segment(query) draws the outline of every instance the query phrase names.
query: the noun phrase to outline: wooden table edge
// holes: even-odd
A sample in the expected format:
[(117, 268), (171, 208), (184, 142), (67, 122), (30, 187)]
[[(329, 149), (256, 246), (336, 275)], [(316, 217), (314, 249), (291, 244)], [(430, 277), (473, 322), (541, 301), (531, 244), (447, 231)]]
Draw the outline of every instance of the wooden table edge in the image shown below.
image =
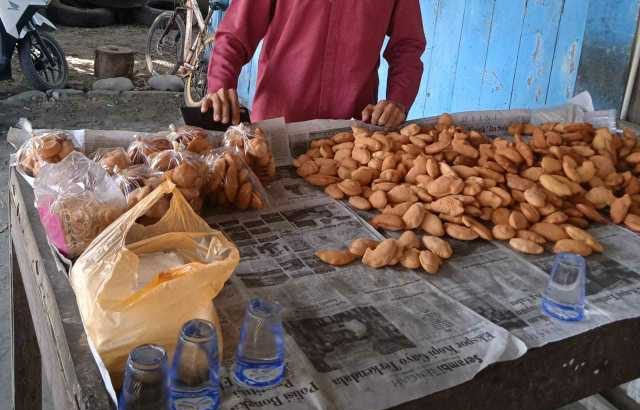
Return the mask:
[(43, 370), (51, 387), (55, 409), (81, 409), (111, 410), (115, 408), (104, 385), (97, 365), (91, 353), (73, 291), (69, 283), (66, 272), (58, 268), (33, 202), (33, 192), (24, 179), (12, 168), (10, 172), (9, 189), (9, 200), (11, 241), (20, 272), (40, 349)]

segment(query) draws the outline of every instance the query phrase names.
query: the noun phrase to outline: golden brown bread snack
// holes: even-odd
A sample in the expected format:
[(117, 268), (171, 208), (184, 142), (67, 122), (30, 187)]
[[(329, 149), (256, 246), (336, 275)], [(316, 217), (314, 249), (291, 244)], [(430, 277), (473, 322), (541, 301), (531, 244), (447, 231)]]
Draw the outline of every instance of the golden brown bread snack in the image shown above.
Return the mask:
[(209, 153), (205, 156), (208, 172), (203, 187), (203, 191), (208, 201), (212, 206), (227, 207), (232, 206), (241, 210), (252, 209), (261, 209), (265, 207), (264, 191), (258, 178), (243, 160), (241, 155), (238, 151), (227, 148), (221, 148)]
[(237, 154), (253, 171), (261, 181), (268, 181), (274, 177), (276, 173), (276, 167), (275, 160), (265, 134), (261, 128), (252, 128), (244, 123), (237, 126), (231, 127), (225, 132), (223, 140), (223, 146), (235, 149)]
[(110, 174), (118, 173), (120, 171), (129, 168), (131, 164), (129, 157), (124, 149), (120, 147), (114, 148), (102, 148), (97, 150), (92, 159), (99, 164)]
[(209, 141), (208, 133), (204, 129), (194, 126), (185, 125), (177, 127), (171, 127), (171, 132), (168, 138), (172, 141), (174, 149), (181, 151), (185, 150), (199, 154), (203, 154), (211, 150), (213, 146)]
[(70, 135), (62, 131), (54, 131), (32, 136), (34, 137), (24, 143), (17, 153), (18, 166), (21, 171), (30, 176), (36, 177), (42, 167), (47, 163), (58, 163), (72, 152), (77, 150), (73, 143)]
[(171, 141), (163, 137), (146, 137), (136, 136), (133, 142), (128, 146), (127, 153), (132, 164), (138, 164), (149, 163), (149, 157), (153, 154), (163, 151), (172, 149)]
[[(381, 212), (371, 219), (372, 225), (388, 230), (418, 229), (436, 237), (447, 235), (457, 240), (492, 239), (508, 241), (512, 249), (525, 253), (536, 254), (543, 252), (542, 243), (557, 251), (571, 251), (583, 254), (603, 250), (602, 245), (582, 231), (592, 222), (607, 223), (604, 213), (615, 223), (623, 223), (633, 230), (640, 231), (640, 146), (633, 131), (627, 128), (621, 135), (583, 123), (513, 124), (508, 131), (513, 135), (493, 138), (455, 124), (451, 116), (444, 114), (434, 123), (410, 124), (395, 132), (381, 132), (355, 126), (350, 131), (311, 141), (307, 151), (293, 161), (299, 175), (312, 185), (321, 187), (334, 198), (347, 200), (354, 208), (361, 209), (370, 206)], [(420, 253), (421, 266), (429, 273), (436, 273), (443, 255), (431, 250)]]

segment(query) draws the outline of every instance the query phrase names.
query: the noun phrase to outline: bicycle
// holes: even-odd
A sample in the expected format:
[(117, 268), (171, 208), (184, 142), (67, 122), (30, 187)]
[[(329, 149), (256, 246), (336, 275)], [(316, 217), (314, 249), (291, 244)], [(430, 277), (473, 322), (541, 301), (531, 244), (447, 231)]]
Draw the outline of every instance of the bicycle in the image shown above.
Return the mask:
[(209, 0), (209, 6), (206, 18), (202, 16), (197, 0), (184, 0), (184, 4), (176, 6), (174, 10), (161, 13), (154, 21), (149, 29), (147, 41), (146, 56), (147, 68), (152, 75), (165, 74), (177, 74), (184, 78), (184, 101), (186, 106), (191, 107), (199, 106), (202, 99), (207, 95), (207, 75), (208, 61), (213, 44), (216, 24), (212, 24), (212, 18), (216, 11), (225, 11), (228, 6), (228, 0)]

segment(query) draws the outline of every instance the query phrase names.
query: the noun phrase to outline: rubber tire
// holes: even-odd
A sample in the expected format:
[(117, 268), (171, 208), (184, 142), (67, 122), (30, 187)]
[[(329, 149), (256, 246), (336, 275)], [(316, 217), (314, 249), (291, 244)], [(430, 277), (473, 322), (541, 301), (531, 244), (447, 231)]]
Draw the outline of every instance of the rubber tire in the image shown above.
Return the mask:
[(36, 90), (45, 91), (51, 89), (60, 89), (64, 88), (68, 80), (69, 70), (65, 55), (63, 50), (57, 41), (50, 35), (43, 32), (39, 32), (40, 36), (50, 42), (57, 50), (61, 57), (63, 64), (63, 77), (61, 81), (55, 84), (50, 84), (41, 79), (32, 62), (30, 56), (30, 34), (20, 41), (18, 49), (18, 54), (22, 71), (29, 84), (33, 86)]
[(62, 0), (62, 3), (66, 5), (78, 8), (88, 8), (90, 7), (87, 1), (85, 0)]
[(75, 7), (62, 3), (61, 0), (52, 0), (47, 10), (50, 17), (54, 22), (65, 26), (86, 27), (99, 27), (113, 25), (116, 21), (114, 11), (104, 8), (83, 8)]
[(116, 21), (116, 25), (132, 25), (137, 24), (135, 13), (136, 9), (112, 9), (115, 15)]
[[(91, 6), (96, 7), (116, 9), (124, 9), (139, 8), (144, 6), (146, 0), (83, 0)], [(78, 1), (74, 0), (72, 1)]]
[(171, 11), (175, 10), (175, 4), (174, 0), (147, 0), (144, 6), (136, 11), (136, 21), (148, 27), (152, 25), (156, 18), (162, 13), (166, 11)]
[[(147, 66), (147, 70), (151, 75), (155, 75), (159, 74), (152, 71), (151, 60), (148, 51), (150, 47), (150, 38), (149, 33), (153, 32), (153, 28), (160, 19), (160, 15), (158, 15), (152, 24), (148, 31), (147, 38), (147, 42), (145, 50), (145, 63)], [(176, 73), (182, 63), (183, 56), (182, 46), (178, 50), (177, 62), (171, 70), (160, 74), (166, 74), (172, 75)], [(175, 20), (177, 24), (183, 40), (184, 42), (184, 36), (186, 32), (184, 22), (181, 16), (178, 14)], [(173, 11), (165, 11), (162, 13), (173, 13)]]

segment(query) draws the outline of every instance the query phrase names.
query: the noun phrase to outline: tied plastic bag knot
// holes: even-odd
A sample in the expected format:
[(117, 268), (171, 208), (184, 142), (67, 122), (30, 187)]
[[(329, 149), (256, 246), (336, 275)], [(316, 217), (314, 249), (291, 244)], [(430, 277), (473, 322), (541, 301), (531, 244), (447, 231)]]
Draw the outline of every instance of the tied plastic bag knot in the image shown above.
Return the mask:
[[(120, 384), (125, 361), (129, 351), (140, 344), (151, 343), (162, 345), (172, 354), (182, 324), (189, 319), (198, 318), (215, 322), (220, 335), (219, 321), (212, 300), (219, 293), (239, 262), (239, 250), (220, 232), (213, 229), (193, 211), (173, 182), (165, 181), (100, 234), (71, 268), (70, 278), (87, 333), (111, 374), (115, 387)], [(172, 194), (169, 211), (155, 224), (147, 227), (135, 222), (162, 197)]]

